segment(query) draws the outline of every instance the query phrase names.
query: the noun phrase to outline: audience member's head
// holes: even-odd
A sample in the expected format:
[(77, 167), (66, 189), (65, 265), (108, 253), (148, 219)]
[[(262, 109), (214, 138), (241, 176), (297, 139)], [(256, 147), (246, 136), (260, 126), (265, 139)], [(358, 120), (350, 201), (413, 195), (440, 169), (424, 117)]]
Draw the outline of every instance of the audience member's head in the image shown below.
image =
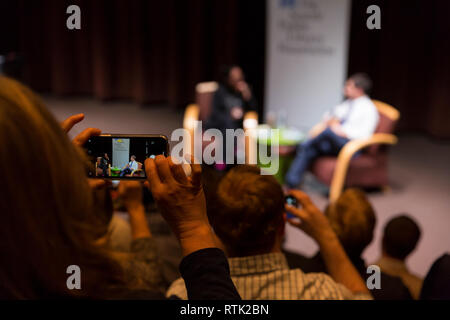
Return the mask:
[(284, 195), (281, 187), (274, 177), (260, 174), (260, 169), (255, 166), (243, 165), (232, 169), (223, 177), (218, 186), (214, 209), (210, 213), (211, 223), (216, 233), (223, 243), (229, 255), (234, 257), (255, 255), (267, 253), (280, 249), (284, 231)]
[(358, 189), (346, 189), (335, 202), (329, 205), (325, 211), (326, 216), (329, 220), (332, 227), (338, 236), (342, 244), (350, 258), (358, 258), (373, 239), (373, 234), (376, 221), (375, 213), (364, 192)]
[(355, 99), (361, 96), (365, 95), (369, 95), (372, 88), (372, 82), (368, 75), (364, 73), (356, 73), (348, 78), (345, 84), (344, 91), (345, 96), (350, 99)]
[(420, 229), (416, 222), (406, 215), (399, 215), (388, 222), (385, 227), (382, 242), (383, 253), (392, 258), (403, 260), (415, 249), (421, 235)]
[(130, 157), (131, 161), (135, 161), (136, 160), (136, 156), (134, 155), (133, 155)]
[[(98, 237), (105, 230), (94, 213), (93, 196), (85, 175), (85, 168), (79, 154), (58, 123), (37, 97), (27, 88), (13, 80), (0, 76), (0, 142), (3, 151), (0, 157), (0, 169), (2, 173), (2, 198), (9, 201), (0, 201), (0, 242), (2, 246), (0, 253), (0, 261), (9, 261), (0, 266), (0, 296), (4, 298), (27, 298), (54, 297), (74, 295), (87, 295), (94, 297), (109, 284), (119, 283), (120, 269), (107, 255), (103, 249), (96, 245)], [(81, 268), (83, 276), (82, 290), (68, 290), (66, 283), (68, 275), (66, 272), (69, 265), (77, 265)], [(13, 166), (9, 154), (15, 154)]]

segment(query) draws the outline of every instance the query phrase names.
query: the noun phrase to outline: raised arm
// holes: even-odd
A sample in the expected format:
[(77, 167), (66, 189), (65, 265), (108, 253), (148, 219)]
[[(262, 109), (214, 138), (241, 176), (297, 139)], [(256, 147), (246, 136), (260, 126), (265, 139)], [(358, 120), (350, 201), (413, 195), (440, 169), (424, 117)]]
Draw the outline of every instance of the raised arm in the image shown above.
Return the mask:
[(169, 158), (159, 155), (154, 159), (147, 159), (145, 165), (150, 189), (162, 215), (168, 223), (180, 242), (184, 258), (180, 265), (180, 271), (185, 281), (189, 299), (241, 299), (231, 279), (227, 260), (223, 252), (217, 246), (206, 212), (206, 203), (201, 181), (201, 168), (199, 164), (191, 164), (192, 175), (187, 177), (181, 165), (177, 165)]
[(293, 219), (287, 219), (290, 224), (297, 227), (313, 238), (319, 246), (324, 261), (331, 277), (338, 283), (342, 284), (355, 294), (365, 294), (370, 295), (368, 288), (358, 272), (351, 262), (344, 250), (337, 236), (331, 227), (328, 220), (323, 214), (312, 202), (306, 194), (298, 190), (291, 190), (290, 194), (296, 198), (302, 207), (296, 208), (292, 206), (286, 205), (286, 210), (300, 219), (300, 222)]

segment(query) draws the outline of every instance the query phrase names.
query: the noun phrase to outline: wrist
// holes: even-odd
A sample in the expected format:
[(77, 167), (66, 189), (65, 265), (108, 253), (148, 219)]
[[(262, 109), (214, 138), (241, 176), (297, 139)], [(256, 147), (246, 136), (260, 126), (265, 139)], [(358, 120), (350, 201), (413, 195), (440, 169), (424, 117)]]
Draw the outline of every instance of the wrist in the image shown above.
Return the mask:
[(177, 236), (178, 237), (183, 251), (183, 255), (186, 256), (191, 253), (202, 249), (209, 248), (217, 247), (213, 233), (209, 224), (205, 222), (191, 225), (183, 227)]
[(324, 230), (316, 239), (316, 240), (321, 250), (336, 246), (336, 245), (340, 245), (340, 242), (336, 234), (333, 230)]
[(138, 214), (139, 215), (144, 214), (145, 216), (145, 209), (143, 204), (141, 203), (143, 202), (137, 202), (135, 203), (129, 203), (125, 204), (125, 207), (130, 216)]

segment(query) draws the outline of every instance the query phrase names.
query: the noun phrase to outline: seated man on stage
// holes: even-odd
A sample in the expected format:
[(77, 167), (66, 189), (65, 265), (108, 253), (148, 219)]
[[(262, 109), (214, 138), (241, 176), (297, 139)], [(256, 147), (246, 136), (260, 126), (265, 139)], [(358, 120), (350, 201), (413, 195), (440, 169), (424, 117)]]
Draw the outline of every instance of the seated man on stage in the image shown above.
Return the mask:
[(120, 177), (122, 177), (128, 174), (130, 174), (134, 171), (138, 169), (138, 164), (134, 155), (133, 154), (130, 158), (130, 162), (123, 168), (120, 174)]
[(323, 121), (315, 126), (310, 133), (310, 138), (297, 148), (297, 154), (286, 175), (285, 180), (287, 187), (294, 188), (298, 186), (302, 181), (303, 175), (313, 161), (320, 156), (327, 155), (337, 155), (346, 143), (354, 139), (362, 139), (371, 137), (377, 127), (379, 116), (377, 109), (368, 96), (372, 84), (370, 78), (365, 74), (359, 73), (351, 76), (347, 81), (344, 88), (344, 92), (346, 99), (344, 102), (325, 114)]

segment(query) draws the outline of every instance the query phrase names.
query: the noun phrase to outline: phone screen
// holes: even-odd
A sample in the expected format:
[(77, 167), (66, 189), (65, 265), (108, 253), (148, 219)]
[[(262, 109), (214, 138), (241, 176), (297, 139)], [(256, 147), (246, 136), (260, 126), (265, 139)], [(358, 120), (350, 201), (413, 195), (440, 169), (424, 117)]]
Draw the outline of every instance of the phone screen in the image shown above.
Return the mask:
[(90, 138), (84, 147), (92, 164), (88, 172), (88, 176), (93, 178), (95, 177), (109, 179), (146, 179), (145, 166), (145, 160), (148, 158), (153, 158), (159, 155), (168, 155), (168, 141), (165, 136), (157, 135), (136, 136), (130, 135), (103, 135)]
[[(289, 195), (285, 197), (285, 203), (287, 204), (295, 207), (298, 208), (299, 206), (298, 202), (296, 198), (290, 195)], [(296, 216), (288, 212), (286, 213), (288, 218), (291, 219), (297, 218)]]

